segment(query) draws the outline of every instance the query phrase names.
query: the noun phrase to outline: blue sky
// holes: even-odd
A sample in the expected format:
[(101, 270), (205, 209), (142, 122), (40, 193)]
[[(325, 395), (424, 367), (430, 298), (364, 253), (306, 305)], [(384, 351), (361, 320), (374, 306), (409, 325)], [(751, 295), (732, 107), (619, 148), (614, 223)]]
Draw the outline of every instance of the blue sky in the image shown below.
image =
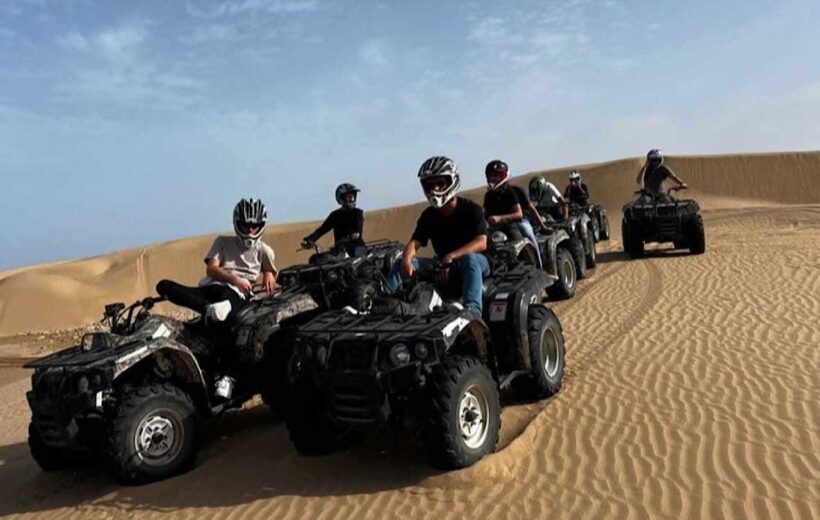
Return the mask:
[(232, 205), (242, 196), (259, 196), (267, 203), (271, 222), (322, 218), (334, 205), (332, 191), (340, 181), (353, 182), (363, 189), (360, 204), (367, 209), (421, 200), (414, 172), (428, 155), (447, 153), (461, 166), (466, 186), (480, 185), (485, 162), (504, 157), (516, 172), (644, 154), (649, 147), (661, 147), (670, 154), (817, 149), (820, 130), (819, 1), (635, 1), (615, 0), (430, 2), (426, 1), (234, 0), (213, 2), (50, 0), (0, 0), (0, 269), (47, 261), (87, 256), (168, 239), (229, 229)]

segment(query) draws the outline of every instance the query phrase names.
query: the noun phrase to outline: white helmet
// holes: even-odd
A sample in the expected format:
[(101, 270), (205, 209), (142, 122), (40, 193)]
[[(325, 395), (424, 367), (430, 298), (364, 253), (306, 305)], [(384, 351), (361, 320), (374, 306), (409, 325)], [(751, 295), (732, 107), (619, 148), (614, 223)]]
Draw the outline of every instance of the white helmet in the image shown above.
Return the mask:
[(457, 168), (454, 162), (449, 158), (442, 156), (434, 156), (425, 161), (421, 166), (417, 174), (426, 197), (431, 206), (438, 208), (442, 207), (454, 198), (460, 187), (460, 176)]
[[(258, 199), (246, 199), (242, 198), (236, 205), (233, 214), (233, 223), (235, 232), (243, 241), (246, 247), (251, 247), (262, 235), (266, 224), (267, 216), (265, 205)], [(244, 228), (248, 226), (257, 227), (255, 233), (249, 233)]]
[(575, 170), (574, 170), (570, 173), (569, 178), (569, 180), (572, 181), (576, 180), (580, 182), (581, 180), (581, 175), (579, 171)]

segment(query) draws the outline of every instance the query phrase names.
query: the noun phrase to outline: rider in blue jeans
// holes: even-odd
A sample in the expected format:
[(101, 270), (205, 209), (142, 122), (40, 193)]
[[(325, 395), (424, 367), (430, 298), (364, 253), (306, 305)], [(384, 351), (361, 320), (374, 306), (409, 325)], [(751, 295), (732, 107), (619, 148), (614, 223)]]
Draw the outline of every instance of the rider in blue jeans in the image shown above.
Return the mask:
[(455, 285), (460, 288), (463, 306), (476, 317), (481, 318), (483, 305), (482, 298), (483, 278), (489, 275), (489, 262), (483, 254), (487, 247), (487, 227), (481, 207), (470, 200), (455, 196), (460, 187), (460, 178), (457, 167), (451, 159), (440, 155), (429, 159), (422, 164), (418, 174), (425, 195), (431, 207), (424, 210), (418, 219), (416, 228), (405, 248), (402, 259), (395, 263), (388, 280), (388, 289), (392, 291), (400, 286), (402, 278), (410, 278), (416, 270), (431, 264), (435, 259), (415, 257), (419, 249), (431, 242), (437, 258), (445, 268), (441, 271), (439, 282), (444, 285)]

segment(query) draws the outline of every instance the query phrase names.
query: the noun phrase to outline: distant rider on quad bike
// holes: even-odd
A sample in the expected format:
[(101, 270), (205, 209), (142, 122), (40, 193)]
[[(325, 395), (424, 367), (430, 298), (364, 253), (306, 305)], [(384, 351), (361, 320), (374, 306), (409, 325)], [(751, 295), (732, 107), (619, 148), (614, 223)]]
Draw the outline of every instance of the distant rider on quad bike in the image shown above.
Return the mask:
[(487, 248), (487, 226), (481, 207), (468, 199), (456, 196), (461, 184), (458, 170), (451, 158), (436, 156), (424, 161), (417, 175), (430, 206), (420, 216), (410, 241), (406, 244), (402, 258), (394, 264), (387, 284), (389, 290), (394, 291), (400, 286), (402, 278), (410, 278), (416, 270), (434, 263), (433, 259), (416, 258), (417, 251), (430, 241), (438, 259), (445, 268), (441, 270), (439, 282), (444, 286), (459, 287), (465, 308), (479, 319), (482, 315), (483, 299), (482, 290), (483, 278), (489, 274), (490, 268), (488, 259), (482, 254)]
[(590, 197), (590, 193), (586, 184), (582, 182), (581, 172), (573, 170), (568, 177), (569, 183), (565, 189), (563, 196), (571, 205), (573, 204), (582, 207), (587, 205)]
[(541, 176), (536, 176), (531, 179), (528, 186), (530, 198), (536, 206), (546, 210), (550, 216), (557, 220), (567, 220), (569, 217), (569, 206), (566, 200), (554, 185)]
[(356, 207), (357, 195), (360, 191), (353, 184), (343, 183), (336, 188), (335, 197), (337, 202), (341, 207), (331, 212), (322, 224), (311, 234), (303, 238), (302, 247), (311, 248), (319, 238), (331, 230), (333, 230), (335, 245), (347, 252), (351, 256), (360, 256), (366, 253), (362, 234), (364, 218), (362, 210)]
[(541, 265), (540, 251), (538, 249), (538, 244), (532, 224), (525, 216), (523, 211), (526, 207), (528, 212), (534, 211), (539, 225), (542, 225), (541, 220), (528, 198), (521, 188), (509, 184), (509, 166), (502, 160), (493, 160), (486, 165), (485, 174), (488, 188), (484, 198), (484, 210), (487, 222), (491, 226), (502, 226), (512, 238), (516, 239), (523, 235), (532, 242), (538, 257), (538, 265)]
[(639, 197), (639, 201), (649, 203), (654, 201), (663, 202), (669, 202), (670, 198), (664, 190), (664, 184), (667, 178), (676, 182), (679, 189), (684, 189), (688, 187), (669, 167), (664, 164), (664, 158), (662, 152), (658, 149), (653, 149), (648, 152), (645, 165), (640, 170), (636, 178), (636, 182), (641, 188), (642, 193)]
[[(198, 287), (185, 286), (167, 279), (161, 280), (156, 287), (157, 293), (173, 303), (194, 310), (213, 322), (223, 322), (235, 315), (253, 294), (253, 286), (261, 272), (263, 289), (270, 294), (276, 289), (276, 271), (274, 250), (261, 240), (267, 218), (266, 208), (260, 199), (243, 199), (236, 204), (233, 214), (234, 236), (217, 236), (204, 260), (206, 264), (206, 277), (201, 280)], [(224, 382), (232, 387), (234, 379)]]

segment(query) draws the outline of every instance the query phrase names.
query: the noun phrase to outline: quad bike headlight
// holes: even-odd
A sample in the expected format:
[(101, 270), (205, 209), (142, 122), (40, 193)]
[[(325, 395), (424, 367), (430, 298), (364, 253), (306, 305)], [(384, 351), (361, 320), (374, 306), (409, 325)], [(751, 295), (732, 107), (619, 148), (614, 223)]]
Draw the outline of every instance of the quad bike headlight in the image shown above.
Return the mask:
[(403, 343), (397, 343), (391, 347), (389, 354), (390, 359), (391, 363), (395, 366), (400, 366), (409, 363), (410, 359), (410, 351), (407, 345)]
[(491, 238), (491, 242), (497, 244), (503, 243), (508, 241), (508, 237), (504, 232), (500, 231), (496, 231), (492, 234)]

